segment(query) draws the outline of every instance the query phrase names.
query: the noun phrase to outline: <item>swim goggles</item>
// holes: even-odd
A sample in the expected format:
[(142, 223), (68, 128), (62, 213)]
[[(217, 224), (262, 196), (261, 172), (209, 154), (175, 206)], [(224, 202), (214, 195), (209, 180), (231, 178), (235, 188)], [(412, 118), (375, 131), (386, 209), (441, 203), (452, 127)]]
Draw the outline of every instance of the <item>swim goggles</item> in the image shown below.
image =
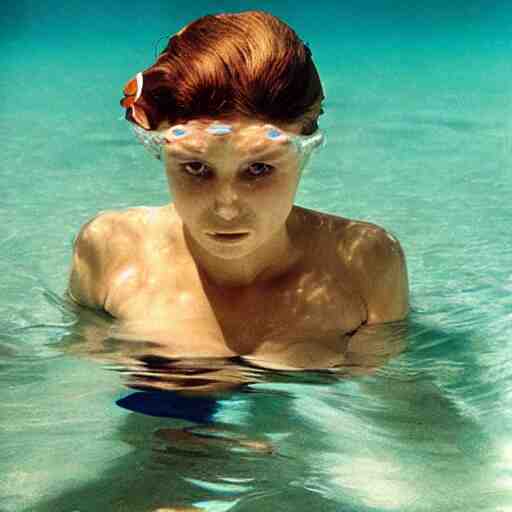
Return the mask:
[[(146, 130), (135, 124), (131, 124), (134, 135), (153, 156), (160, 160), (162, 159), (163, 148), (167, 145), (187, 137), (194, 137), (194, 130), (188, 129), (186, 125), (177, 125), (164, 131), (156, 131)], [(312, 135), (303, 135), (291, 134), (269, 124), (263, 127), (262, 134), (266, 139), (280, 143), (288, 143), (294, 148), (298, 155), (301, 163), (305, 163), (313, 151), (322, 146), (325, 140), (324, 134), (319, 129)], [(206, 132), (214, 136), (225, 137), (232, 133), (234, 129), (231, 125), (218, 122), (214, 122), (205, 128)]]

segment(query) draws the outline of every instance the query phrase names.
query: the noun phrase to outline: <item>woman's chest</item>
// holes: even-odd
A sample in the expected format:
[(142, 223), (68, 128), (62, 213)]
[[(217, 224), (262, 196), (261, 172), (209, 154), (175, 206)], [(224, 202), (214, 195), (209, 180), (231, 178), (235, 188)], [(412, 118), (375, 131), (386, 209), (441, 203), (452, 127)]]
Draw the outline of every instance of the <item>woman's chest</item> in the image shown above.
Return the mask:
[(363, 301), (354, 288), (337, 276), (326, 271), (316, 270), (297, 274), (262, 286), (252, 286), (240, 288), (216, 288), (206, 283), (197, 272), (183, 272), (179, 275), (168, 272), (154, 273), (151, 279), (147, 279), (133, 290), (120, 294), (120, 300), (117, 306), (118, 316), (157, 337), (168, 339), (198, 339), (202, 347), (210, 339), (214, 343), (226, 344), (236, 354), (249, 354), (264, 342), (285, 343), (289, 341), (323, 339), (330, 336), (339, 336), (356, 330), (367, 318)]
[(334, 333), (338, 335), (354, 331), (366, 320), (364, 304), (353, 288), (342, 285), (336, 278), (325, 273), (316, 272), (302, 274), (298, 277), (261, 290), (239, 297), (233, 296), (214, 298), (212, 304), (224, 332), (234, 338), (249, 339), (253, 338), (255, 342), (276, 341), (323, 338)]

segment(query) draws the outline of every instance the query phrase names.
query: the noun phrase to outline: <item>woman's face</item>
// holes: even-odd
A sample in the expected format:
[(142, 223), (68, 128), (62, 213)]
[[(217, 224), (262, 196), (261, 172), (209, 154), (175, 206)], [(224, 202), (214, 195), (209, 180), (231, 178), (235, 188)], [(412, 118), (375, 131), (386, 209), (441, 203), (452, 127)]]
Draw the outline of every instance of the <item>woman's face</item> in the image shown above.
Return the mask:
[(189, 234), (202, 248), (219, 257), (234, 258), (245, 256), (278, 236), (285, 228), (285, 224), (292, 208), (300, 174), (300, 158), (287, 134), (300, 134), (301, 125), (279, 125), (277, 130), (265, 123), (242, 118), (224, 122), (232, 128), (228, 133), (211, 133), (212, 121), (194, 121), (172, 128), (169, 141), (164, 150), (167, 177), (176, 208)]

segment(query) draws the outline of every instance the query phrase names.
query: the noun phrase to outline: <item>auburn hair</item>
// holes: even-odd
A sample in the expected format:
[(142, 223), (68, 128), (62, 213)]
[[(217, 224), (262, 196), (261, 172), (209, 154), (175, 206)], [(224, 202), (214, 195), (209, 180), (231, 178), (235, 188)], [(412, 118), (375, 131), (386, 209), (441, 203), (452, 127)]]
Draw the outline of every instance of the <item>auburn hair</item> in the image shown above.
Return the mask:
[(143, 72), (143, 86), (139, 97), (135, 100), (136, 108), (127, 107), (126, 118), (136, 123), (135, 110), (141, 109), (145, 117), (145, 128), (155, 129), (164, 121), (174, 124), (201, 117), (225, 117), (235, 114), (249, 116), (268, 121), (293, 122), (304, 120), (303, 132), (310, 133), (316, 130), (316, 117), (306, 120), (304, 116), (324, 97), (320, 79), (309, 49), (289, 26), (275, 16), (262, 11), (248, 11), (240, 13), (208, 15), (195, 20), (169, 39), (168, 44), (155, 63)]

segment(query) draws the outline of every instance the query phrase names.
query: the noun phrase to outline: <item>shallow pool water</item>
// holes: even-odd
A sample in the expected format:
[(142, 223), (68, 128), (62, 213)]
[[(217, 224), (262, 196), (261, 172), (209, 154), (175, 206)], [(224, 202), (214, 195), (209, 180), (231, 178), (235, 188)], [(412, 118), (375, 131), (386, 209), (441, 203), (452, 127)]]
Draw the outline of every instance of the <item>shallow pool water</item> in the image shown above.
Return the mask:
[[(2, 136), (0, 232), (0, 512), (52, 512), (202, 510), (213, 511), (317, 510), (326, 511), (512, 511), (512, 242), (510, 237), (512, 186), (512, 71), (510, 62), (512, 15), (504, 5), (474, 2), (431, 3), (431, 7), (397, 7), (394, 2), (328, 3), (319, 12), (307, 3), (269, 2), (199, 2), (186, 9), (156, 0), (150, 9), (116, 3), (19, 4), (2, 12), (1, 132)], [(238, 360), (172, 361), (153, 346), (121, 342), (109, 336), (109, 320), (71, 307), (64, 298), (73, 237), (81, 225), (99, 210), (165, 204), (169, 199), (162, 169), (133, 140), (117, 104), (125, 81), (153, 60), (155, 42), (202, 13), (263, 7), (286, 19), (308, 43), (318, 64), (328, 97), (321, 122), (329, 142), (311, 163), (296, 200), (302, 206), (379, 223), (399, 237), (408, 259), (412, 309), (408, 321), (396, 325), (380, 343), (369, 342), (367, 354), (350, 367), (328, 372), (265, 371)], [(223, 392), (183, 397), (174, 390), (207, 387), (212, 384), (230, 384)]]

